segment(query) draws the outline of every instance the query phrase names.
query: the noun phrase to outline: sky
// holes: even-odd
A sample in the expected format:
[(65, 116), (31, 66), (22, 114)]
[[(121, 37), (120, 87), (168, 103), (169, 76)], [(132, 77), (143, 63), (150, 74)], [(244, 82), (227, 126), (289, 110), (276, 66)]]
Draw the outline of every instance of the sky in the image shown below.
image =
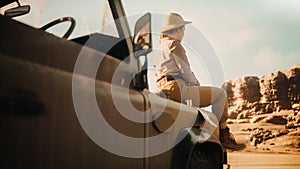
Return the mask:
[(244, 1), (238, 0), (224, 1), (206, 1), (202, 0), (186, 1), (179, 0), (157, 1), (146, 1), (142, 4), (148, 8), (137, 8), (135, 4), (141, 1), (137, 0), (126, 7), (130, 8), (131, 13), (142, 13), (151, 8), (151, 12), (166, 13), (175, 11), (183, 15), (184, 19), (193, 21), (193, 25), (206, 35), (218, 53), (222, 64), (225, 75), (225, 79), (233, 79), (240, 76), (246, 76), (251, 75), (260, 76), (283, 69), (287, 69), (300, 62), (300, 1), (296, 0), (254, 0)]
[[(218, 54), (224, 73), (225, 80), (234, 79), (241, 76), (260, 76), (281, 70), (285, 70), (300, 62), (300, 0), (247, 0), (249, 1), (235, 0), (228, 1), (226, 0), (218, 1), (196, 0), (153, 0), (149, 1), (133, 0), (123, 0), (125, 11), (128, 16), (134, 16), (149, 12), (159, 14), (167, 14), (170, 12), (176, 12), (181, 14), (185, 19), (194, 22), (190, 25), (202, 32), (207, 38)], [(23, 16), (17, 19), (35, 26), (39, 27), (50, 21), (62, 16), (71, 16), (75, 17), (77, 24), (75, 31), (70, 38), (75, 37), (88, 33), (92, 33), (99, 30), (101, 26), (101, 18), (105, 9), (102, 0), (42, 0), (38, 1), (32, 0), (21, 0), (22, 4), (32, 3), (32, 10), (30, 16)], [(207, 81), (199, 67), (204, 66), (194, 61), (194, 56), (189, 51), (187, 52), (193, 70), (200, 81)]]

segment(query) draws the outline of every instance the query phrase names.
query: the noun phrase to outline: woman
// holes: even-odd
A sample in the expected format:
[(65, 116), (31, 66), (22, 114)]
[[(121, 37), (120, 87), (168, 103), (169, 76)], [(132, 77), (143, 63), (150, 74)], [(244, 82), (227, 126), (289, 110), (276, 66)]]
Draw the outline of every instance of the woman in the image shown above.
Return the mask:
[(227, 93), (222, 89), (214, 87), (208, 87), (200, 86), (200, 84), (191, 70), (185, 51), (181, 43), (184, 36), (185, 26), (192, 22), (188, 21), (184, 21), (180, 15), (176, 13), (171, 13), (166, 17), (164, 25), (161, 29), (160, 45), (158, 51), (155, 56), (156, 64), (155, 66), (157, 70), (155, 74), (157, 87), (159, 90), (164, 91), (168, 98), (183, 103), (181, 102), (190, 101), (193, 106), (204, 107), (211, 105), (212, 107), (212, 112), (217, 116), (220, 121), (220, 140), (224, 148), (236, 149), (244, 146), (241, 144), (237, 144), (234, 137), (230, 132), (226, 122), (227, 118)]

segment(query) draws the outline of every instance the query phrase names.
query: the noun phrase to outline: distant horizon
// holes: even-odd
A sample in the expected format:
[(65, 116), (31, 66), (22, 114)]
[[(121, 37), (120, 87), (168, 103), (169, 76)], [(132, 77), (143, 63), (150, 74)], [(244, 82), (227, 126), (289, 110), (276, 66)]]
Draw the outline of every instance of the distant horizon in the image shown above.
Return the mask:
[(275, 71), (260, 75), (243, 75), (230, 79), (225, 79), (226, 81), (230, 80), (234, 80), (242, 77), (252, 77), (250, 76), (255, 77), (260, 77), (258, 78), (269, 75), (273, 73), (275, 73), (279, 71), (285, 73), (285, 71), (287, 71), (295, 67), (296, 67), (300, 68), (300, 63), (296, 64), (295, 64), (290, 67), (285, 69), (281, 69), (275, 70)]

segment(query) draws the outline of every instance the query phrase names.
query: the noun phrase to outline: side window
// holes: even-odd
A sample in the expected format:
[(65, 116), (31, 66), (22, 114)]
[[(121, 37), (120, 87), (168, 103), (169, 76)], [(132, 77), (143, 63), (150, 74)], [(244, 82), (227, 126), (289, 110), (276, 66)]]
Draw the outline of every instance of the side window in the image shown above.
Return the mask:
[(105, 2), (105, 5), (103, 7), (103, 13), (101, 18), (101, 22), (100, 31), (99, 33), (111, 36), (118, 38), (119, 38), (118, 32), (116, 26), (114, 22), (114, 19), (110, 8), (108, 2)]

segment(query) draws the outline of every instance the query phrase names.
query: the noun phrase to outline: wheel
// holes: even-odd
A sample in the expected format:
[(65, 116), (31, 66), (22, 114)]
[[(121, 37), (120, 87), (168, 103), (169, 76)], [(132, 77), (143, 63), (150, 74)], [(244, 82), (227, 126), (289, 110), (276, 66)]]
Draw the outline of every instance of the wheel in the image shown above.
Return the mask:
[(208, 152), (198, 151), (194, 151), (192, 154), (188, 164), (187, 169), (218, 169), (222, 168), (222, 164), (221, 159), (219, 155), (215, 154), (215, 152)]
[(40, 29), (45, 31), (49, 28), (57, 24), (64, 22), (71, 22), (71, 24), (69, 28), (65, 34), (64, 33), (63, 38), (68, 38), (73, 31), (75, 27), (76, 23), (74, 18), (70, 17), (64, 17), (57, 19), (41, 27)]
[(213, 169), (210, 165), (206, 155), (205, 154), (205, 153), (197, 151), (194, 151), (192, 155), (188, 165), (188, 169)]

